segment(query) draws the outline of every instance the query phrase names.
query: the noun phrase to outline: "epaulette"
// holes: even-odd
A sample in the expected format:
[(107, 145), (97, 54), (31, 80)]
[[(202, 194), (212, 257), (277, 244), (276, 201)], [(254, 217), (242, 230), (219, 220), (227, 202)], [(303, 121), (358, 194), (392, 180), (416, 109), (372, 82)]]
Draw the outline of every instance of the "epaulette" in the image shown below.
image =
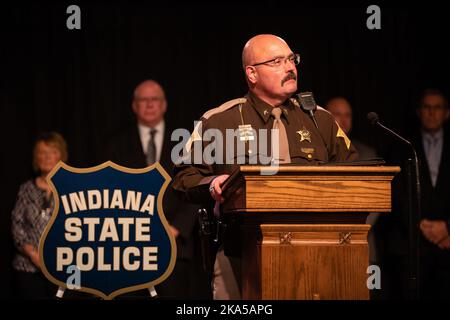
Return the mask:
[(239, 104), (243, 104), (246, 103), (247, 99), (245, 98), (238, 98), (231, 100), (224, 103), (218, 107), (209, 110), (203, 114), (202, 119), (208, 119), (212, 116), (219, 113), (223, 112)]
[[(218, 107), (211, 109), (204, 113), (201, 119), (205, 119), (206, 120), (208, 119), (212, 116), (219, 113), (223, 112), (237, 105), (246, 103), (248, 99), (244, 98), (237, 98), (232, 100), (231, 100), (224, 103)], [(202, 140), (202, 138), (199, 132), (202, 123), (200, 120), (195, 127), (189, 139), (186, 144), (186, 151), (189, 153), (193, 142), (197, 141)]]
[(296, 100), (298, 99), (290, 98), (291, 103), (297, 107), (300, 108), (300, 105), (298, 101)]
[(320, 110), (326, 112), (331, 115), (332, 115), (331, 112), (330, 112), (324, 108), (317, 105), (317, 110)]

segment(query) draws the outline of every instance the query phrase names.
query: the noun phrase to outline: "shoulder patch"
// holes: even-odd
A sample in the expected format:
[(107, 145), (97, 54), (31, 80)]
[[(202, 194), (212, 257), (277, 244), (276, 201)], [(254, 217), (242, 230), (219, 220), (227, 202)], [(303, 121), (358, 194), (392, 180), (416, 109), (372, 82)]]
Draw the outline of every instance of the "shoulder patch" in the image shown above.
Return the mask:
[(350, 140), (342, 129), (339, 125), (337, 121), (335, 121), (337, 126), (338, 126), (338, 130), (336, 136), (338, 139), (339, 137), (343, 138), (346, 145), (347, 149), (350, 149), (351, 142)]
[(332, 117), (338, 128), (338, 130), (336, 136), (338, 138), (343, 138), (347, 149), (350, 149), (351, 141), (342, 129), (339, 124), (335, 119), (331, 112), (319, 106), (317, 106), (317, 110), (319, 110), (327, 113)]
[(198, 121), (189, 139), (186, 144), (186, 151), (189, 153), (191, 149), (193, 142), (197, 141), (202, 140), (200, 133), (201, 129), (202, 122), (200, 121)]

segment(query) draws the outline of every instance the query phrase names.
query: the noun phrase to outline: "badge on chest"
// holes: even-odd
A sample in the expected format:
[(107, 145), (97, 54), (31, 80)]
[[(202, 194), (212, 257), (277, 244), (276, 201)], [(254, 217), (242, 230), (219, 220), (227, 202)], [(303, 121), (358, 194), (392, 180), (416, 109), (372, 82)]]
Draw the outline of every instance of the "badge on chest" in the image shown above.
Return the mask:
[(300, 135), (300, 142), (305, 141), (305, 140), (311, 143), (311, 134), (304, 126), (303, 129), (296, 132)]

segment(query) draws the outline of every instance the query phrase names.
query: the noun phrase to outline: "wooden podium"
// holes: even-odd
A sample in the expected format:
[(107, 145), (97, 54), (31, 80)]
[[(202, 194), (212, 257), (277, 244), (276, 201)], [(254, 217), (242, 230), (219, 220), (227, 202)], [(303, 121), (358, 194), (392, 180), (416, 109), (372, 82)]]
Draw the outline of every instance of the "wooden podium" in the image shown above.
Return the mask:
[(367, 268), (369, 264), (367, 236), (370, 226), (365, 223), (368, 212), (389, 212), (391, 208), (391, 182), (395, 174), (401, 171), (399, 167), (376, 166), (279, 166), (277, 174), (267, 175), (271, 167), (242, 165), (227, 181), (224, 195), (227, 200), (223, 207), (224, 217), (239, 221), (241, 235), (242, 299), (369, 299)]

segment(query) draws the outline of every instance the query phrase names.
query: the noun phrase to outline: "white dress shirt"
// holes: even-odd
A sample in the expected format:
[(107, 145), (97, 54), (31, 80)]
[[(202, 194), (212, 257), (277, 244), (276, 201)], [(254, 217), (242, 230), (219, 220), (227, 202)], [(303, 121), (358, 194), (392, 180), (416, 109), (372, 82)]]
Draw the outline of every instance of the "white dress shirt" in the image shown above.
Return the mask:
[(444, 137), (443, 132), (443, 128), (434, 134), (428, 133), (422, 130), (422, 138), (425, 154), (427, 161), (431, 179), (433, 187), (435, 187), (437, 182), (437, 178), (439, 173), (439, 168), (441, 160), (443, 145), (443, 141)]
[(156, 162), (160, 161), (162, 149), (164, 138), (165, 123), (163, 119), (161, 122), (160, 122), (153, 128), (148, 127), (140, 123), (138, 125), (139, 133), (143, 151), (144, 151), (144, 154), (147, 154), (148, 142), (149, 144), (150, 136), (150, 130), (152, 129), (156, 129), (156, 132), (154, 136), (154, 140), (156, 148)]

